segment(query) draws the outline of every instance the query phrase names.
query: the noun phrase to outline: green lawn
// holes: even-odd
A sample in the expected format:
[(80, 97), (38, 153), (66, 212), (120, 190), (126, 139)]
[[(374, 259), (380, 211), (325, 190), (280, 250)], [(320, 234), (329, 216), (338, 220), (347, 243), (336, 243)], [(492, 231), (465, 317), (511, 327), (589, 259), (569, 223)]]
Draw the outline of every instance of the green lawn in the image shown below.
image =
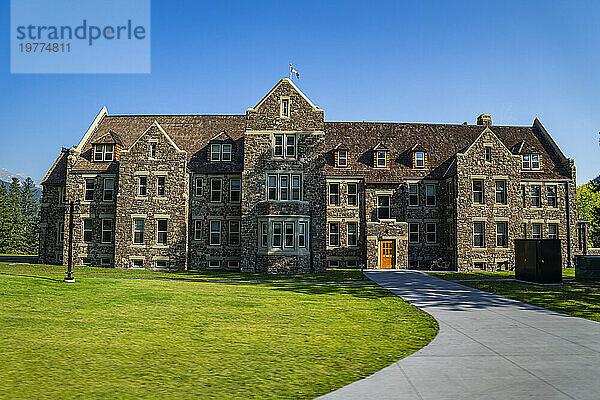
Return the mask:
[[(313, 398), (366, 376), (408, 355), (427, 344), (437, 334), (437, 324), (433, 318), (376, 285), (365, 283), (266, 283), (262, 284), (139, 280), (92, 279), (83, 276), (99, 275), (95, 268), (78, 269), (77, 284), (61, 283), (64, 267), (16, 266), (0, 263), (0, 329), (2, 377), (0, 381), (0, 398), (211, 398), (238, 399)], [(103, 270), (106, 276), (127, 276), (130, 271)], [(131, 276), (143, 276), (139, 270)]]
[[(514, 271), (481, 271), (459, 272), (431, 272), (427, 271), (428, 274), (447, 280), (466, 280), (479, 279), (483, 280), (492, 279), (514, 279), (515, 275)], [(563, 278), (569, 279), (570, 278), (574, 278), (574, 268), (563, 268)]]
[[(466, 281), (461, 284), (552, 310), (563, 313), (596, 321), (600, 321), (600, 283), (587, 283), (571, 281), (566, 281), (561, 285), (553, 286), (538, 285), (513, 281), (502, 281), (494, 280), (494, 277), (509, 277), (505, 275), (495, 275), (497, 272), (451, 273), (444, 272), (431, 274), (438, 277), (450, 280), (483, 279), (479, 281)], [(565, 268), (563, 272), (563, 277), (571, 279), (574, 275), (574, 268)]]

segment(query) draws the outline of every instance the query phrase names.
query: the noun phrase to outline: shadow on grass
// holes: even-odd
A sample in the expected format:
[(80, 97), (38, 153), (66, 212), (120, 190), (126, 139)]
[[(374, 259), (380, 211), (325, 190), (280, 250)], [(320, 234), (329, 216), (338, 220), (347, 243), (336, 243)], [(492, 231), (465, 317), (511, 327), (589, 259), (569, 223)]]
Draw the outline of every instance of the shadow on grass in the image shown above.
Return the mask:
[(310, 284), (310, 282), (302, 283), (265, 283), (264, 285), (269, 287), (269, 289), (274, 290), (299, 293), (309, 295), (350, 295), (358, 298), (367, 299), (373, 299), (389, 297), (393, 297), (394, 294), (386, 290), (371, 282), (346, 284), (342, 283), (318, 283)]
[(57, 282), (61, 282), (62, 284), (63, 280), (59, 279), (41, 276), (31, 275), (20, 274), (14, 273), (10, 273), (0, 272), (0, 275), (4, 275), (20, 277), (32, 278), (45, 280)]

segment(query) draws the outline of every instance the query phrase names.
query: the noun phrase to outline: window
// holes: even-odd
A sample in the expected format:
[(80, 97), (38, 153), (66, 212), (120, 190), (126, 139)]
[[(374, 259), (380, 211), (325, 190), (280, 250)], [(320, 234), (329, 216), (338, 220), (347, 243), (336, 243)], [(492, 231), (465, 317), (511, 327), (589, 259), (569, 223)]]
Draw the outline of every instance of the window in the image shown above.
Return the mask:
[(111, 219), (102, 219), (102, 243), (111, 243), (113, 239), (113, 220)]
[(329, 183), (329, 204), (332, 205), (339, 205), (340, 201), (339, 190), (339, 183)]
[(228, 261), (228, 269), (231, 270), (239, 270), (240, 268), (240, 262), (238, 261)]
[(298, 227), (298, 247), (302, 248), (306, 247), (306, 231), (307, 223), (305, 222), (299, 222)]
[(198, 196), (202, 196), (203, 184), (203, 179), (200, 177), (196, 177), (195, 180), (195, 195)]
[(222, 150), (221, 157), (221, 161), (231, 161), (232, 159), (232, 145), (230, 144), (223, 144), (221, 147), (221, 152)]
[(488, 146), (486, 146), (485, 149), (485, 161), (487, 162), (491, 162), (492, 160), (491, 153), (492, 155), (492, 148)]
[(88, 243), (92, 241), (92, 219), (84, 219), (83, 222), (83, 241), (87, 243)]
[(162, 197), (164, 197), (166, 194), (166, 177), (164, 176), (157, 176), (157, 196)]
[(59, 201), (61, 204), (65, 204), (66, 202), (66, 189), (64, 186), (60, 186), (58, 187), (59, 193)]
[(378, 219), (389, 219), (390, 217), (390, 196), (388, 195), (378, 195), (377, 198), (377, 215)]
[(277, 200), (277, 175), (269, 175), (268, 178), (268, 200)]
[(208, 268), (211, 269), (220, 269), (220, 261), (218, 260), (210, 260), (209, 263)]
[(473, 237), (474, 239), (473, 243), (474, 247), (484, 247), (485, 245), (485, 227), (484, 222), (474, 222), (473, 229)]
[(144, 242), (144, 226), (145, 222), (143, 218), (134, 218), (133, 220), (134, 228), (133, 243), (136, 244), (143, 244)]
[(337, 167), (347, 167), (348, 165), (348, 152), (345, 150), (338, 150), (337, 153)]
[(497, 222), (496, 225), (496, 247), (508, 247), (508, 237), (507, 222)]
[(532, 226), (532, 239), (541, 239), (541, 224), (539, 223), (533, 223)]
[(94, 199), (94, 189), (95, 179), (93, 178), (86, 178), (85, 181), (85, 187), (84, 200), (87, 201), (93, 201)]
[(541, 167), (541, 156), (538, 154), (526, 154), (522, 155), (522, 169), (526, 169), (539, 170)]
[(548, 225), (548, 238), (551, 239), (558, 239), (558, 224), (556, 223), (551, 223), (549, 224)]
[(346, 265), (347, 268), (352, 268), (354, 269), (358, 267), (357, 264), (357, 260), (347, 260)]
[(114, 182), (113, 178), (104, 178), (103, 185), (103, 201), (112, 201), (114, 197)]
[(286, 135), (286, 157), (295, 157), (296, 153), (296, 146), (295, 141), (296, 143), (296, 137), (293, 135)]
[(133, 259), (135, 260), (131, 260), (131, 267), (134, 268), (143, 268), (143, 260), (141, 259)]
[(261, 227), (261, 247), (266, 248), (268, 245), (268, 223), (266, 222), (262, 222)]
[(202, 237), (202, 221), (200, 220), (194, 220), (194, 240), (200, 240)]
[(506, 182), (505, 180), (496, 180), (495, 183), (495, 202), (498, 204), (507, 204)]
[(411, 183), (408, 185), (409, 191), (409, 206), (418, 206), (419, 204), (418, 191), (418, 184), (416, 183)]
[(347, 202), (349, 206), (357, 206), (358, 204), (358, 194), (357, 187), (358, 187), (357, 183), (348, 183), (347, 186)]
[(421, 151), (417, 151), (416, 153), (415, 151), (415, 160), (414, 167), (417, 168), (424, 168), (425, 166), (425, 153)]
[(337, 222), (330, 222), (329, 225), (329, 246), (334, 247), (340, 246), (339, 245), (339, 223)]
[(241, 180), (239, 179), (231, 179), (230, 182), (230, 202), (235, 203), (239, 203), (241, 200)]
[(383, 168), (387, 167), (387, 151), (381, 151), (381, 150), (376, 152), (376, 167), (379, 168)]
[(211, 144), (211, 153), (210, 160), (213, 161), (220, 161), (221, 159), (221, 146), (218, 144)]
[(279, 176), (280, 180), (280, 200), (285, 201), (289, 200), (289, 176), (287, 175), (283, 175), (283, 174)]
[(418, 243), (419, 241), (419, 223), (409, 223), (409, 242), (412, 243)]
[(426, 242), (429, 243), (436, 243), (437, 241), (437, 228), (436, 223), (426, 223)]
[(285, 222), (285, 236), (284, 247), (289, 248), (293, 248), (294, 246), (294, 222)]
[(240, 244), (240, 221), (234, 220), (230, 221), (229, 222), (229, 245), (232, 246), (239, 246)]
[(91, 259), (88, 257), (84, 257), (82, 258), (81, 259), (81, 265), (87, 266), (91, 266)]
[(169, 268), (168, 267), (168, 262), (165, 260), (156, 260), (155, 262), (156, 268), (163, 269)]
[(157, 143), (155, 142), (151, 142), (149, 145), (149, 157), (152, 158), (156, 158)]
[(329, 260), (328, 263), (328, 268), (333, 269), (339, 268), (339, 260)]
[(147, 196), (147, 176), (139, 176), (138, 179), (138, 196), (144, 197)]
[(114, 144), (97, 144), (95, 145), (94, 154), (94, 161), (111, 161), (113, 160), (114, 150)]
[(301, 193), (300, 184), (301, 178), (300, 180), (300, 175), (292, 175), (292, 200), (297, 201), (301, 200)]
[(541, 205), (541, 186), (539, 185), (532, 185), (531, 188), (531, 206), (534, 207), (540, 207)]
[(474, 262), (474, 269), (477, 270), (486, 270), (486, 263), (484, 262)]
[(553, 185), (551, 186), (547, 186), (547, 198), (548, 206), (551, 207), (556, 208), (557, 206), (557, 186)]
[(286, 98), (282, 99), (281, 100), (281, 116), (284, 117), (289, 117), (289, 102), (290, 100)]
[(347, 226), (348, 234), (347, 239), (348, 245), (349, 247), (356, 246), (357, 246), (358, 242), (358, 223), (356, 222), (348, 222)]
[(57, 226), (57, 244), (62, 244), (64, 241), (64, 222), (59, 222)]
[(219, 220), (211, 220), (210, 223), (210, 229), (209, 244), (212, 245), (220, 245), (221, 243), (221, 221)]
[(535, 170), (539, 170), (540, 168), (540, 155), (536, 154), (532, 154), (531, 157), (531, 169)]
[(530, 155), (526, 154), (527, 155), (522, 155), (522, 169), (531, 169), (531, 159)]
[(157, 244), (162, 245), (167, 245), (167, 238), (168, 220), (166, 219), (158, 219), (157, 222)]
[(483, 180), (477, 179), (473, 181), (473, 202), (477, 204), (483, 204), (484, 202), (484, 193)]
[(222, 186), (222, 180), (219, 178), (214, 178), (212, 179), (211, 180), (211, 202), (221, 202)]
[(282, 223), (280, 222), (273, 222), (273, 229), (272, 246), (278, 248), (282, 247)]
[(100, 261), (100, 265), (103, 266), (111, 266), (112, 262), (111, 263), (111, 258), (101, 258)]
[(274, 135), (274, 151), (273, 155), (276, 157), (283, 157), (284, 153), (283, 146), (284, 135)]
[(426, 186), (425, 184), (426, 192), (426, 205), (429, 206), (435, 206), (436, 204), (436, 200), (435, 185), (431, 184), (427, 184)]

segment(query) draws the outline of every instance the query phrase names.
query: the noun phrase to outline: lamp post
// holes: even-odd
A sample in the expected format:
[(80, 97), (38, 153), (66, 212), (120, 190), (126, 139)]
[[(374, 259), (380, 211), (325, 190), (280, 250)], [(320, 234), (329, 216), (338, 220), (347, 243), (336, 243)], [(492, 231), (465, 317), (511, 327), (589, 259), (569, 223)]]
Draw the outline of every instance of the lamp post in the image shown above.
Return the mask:
[(69, 201), (69, 237), (68, 260), (68, 268), (66, 272), (67, 276), (64, 278), (64, 282), (71, 283), (75, 283), (75, 278), (73, 277), (72, 264), (72, 247), (74, 223), (73, 222), (73, 216), (75, 207), (79, 208), (79, 201)]

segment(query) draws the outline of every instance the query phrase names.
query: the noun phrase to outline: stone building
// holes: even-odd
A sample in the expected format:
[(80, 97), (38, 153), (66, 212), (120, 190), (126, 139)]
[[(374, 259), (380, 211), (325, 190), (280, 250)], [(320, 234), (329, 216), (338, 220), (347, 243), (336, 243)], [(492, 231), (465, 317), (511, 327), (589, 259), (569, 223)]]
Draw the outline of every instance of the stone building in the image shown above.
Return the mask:
[(405, 268), (430, 266), (435, 262), (461, 270), (510, 268), (514, 262), (514, 238), (560, 238), (565, 267), (581, 249), (576, 209), (576, 173), (573, 160), (566, 158), (537, 118), (531, 126), (494, 126), (489, 115), (480, 115), (475, 125), (354, 122), (324, 122), (324, 111), (316, 106), (288, 79), (282, 79), (258, 104), (241, 115), (110, 115), (104, 107), (76, 147), (63, 149), (43, 181), (41, 217), (40, 257), (43, 262), (63, 264), (67, 261), (69, 245), (68, 203), (74, 202), (72, 255), (76, 264), (134, 268), (178, 270), (215, 268), (259, 272), (307, 273), (331, 267)]

